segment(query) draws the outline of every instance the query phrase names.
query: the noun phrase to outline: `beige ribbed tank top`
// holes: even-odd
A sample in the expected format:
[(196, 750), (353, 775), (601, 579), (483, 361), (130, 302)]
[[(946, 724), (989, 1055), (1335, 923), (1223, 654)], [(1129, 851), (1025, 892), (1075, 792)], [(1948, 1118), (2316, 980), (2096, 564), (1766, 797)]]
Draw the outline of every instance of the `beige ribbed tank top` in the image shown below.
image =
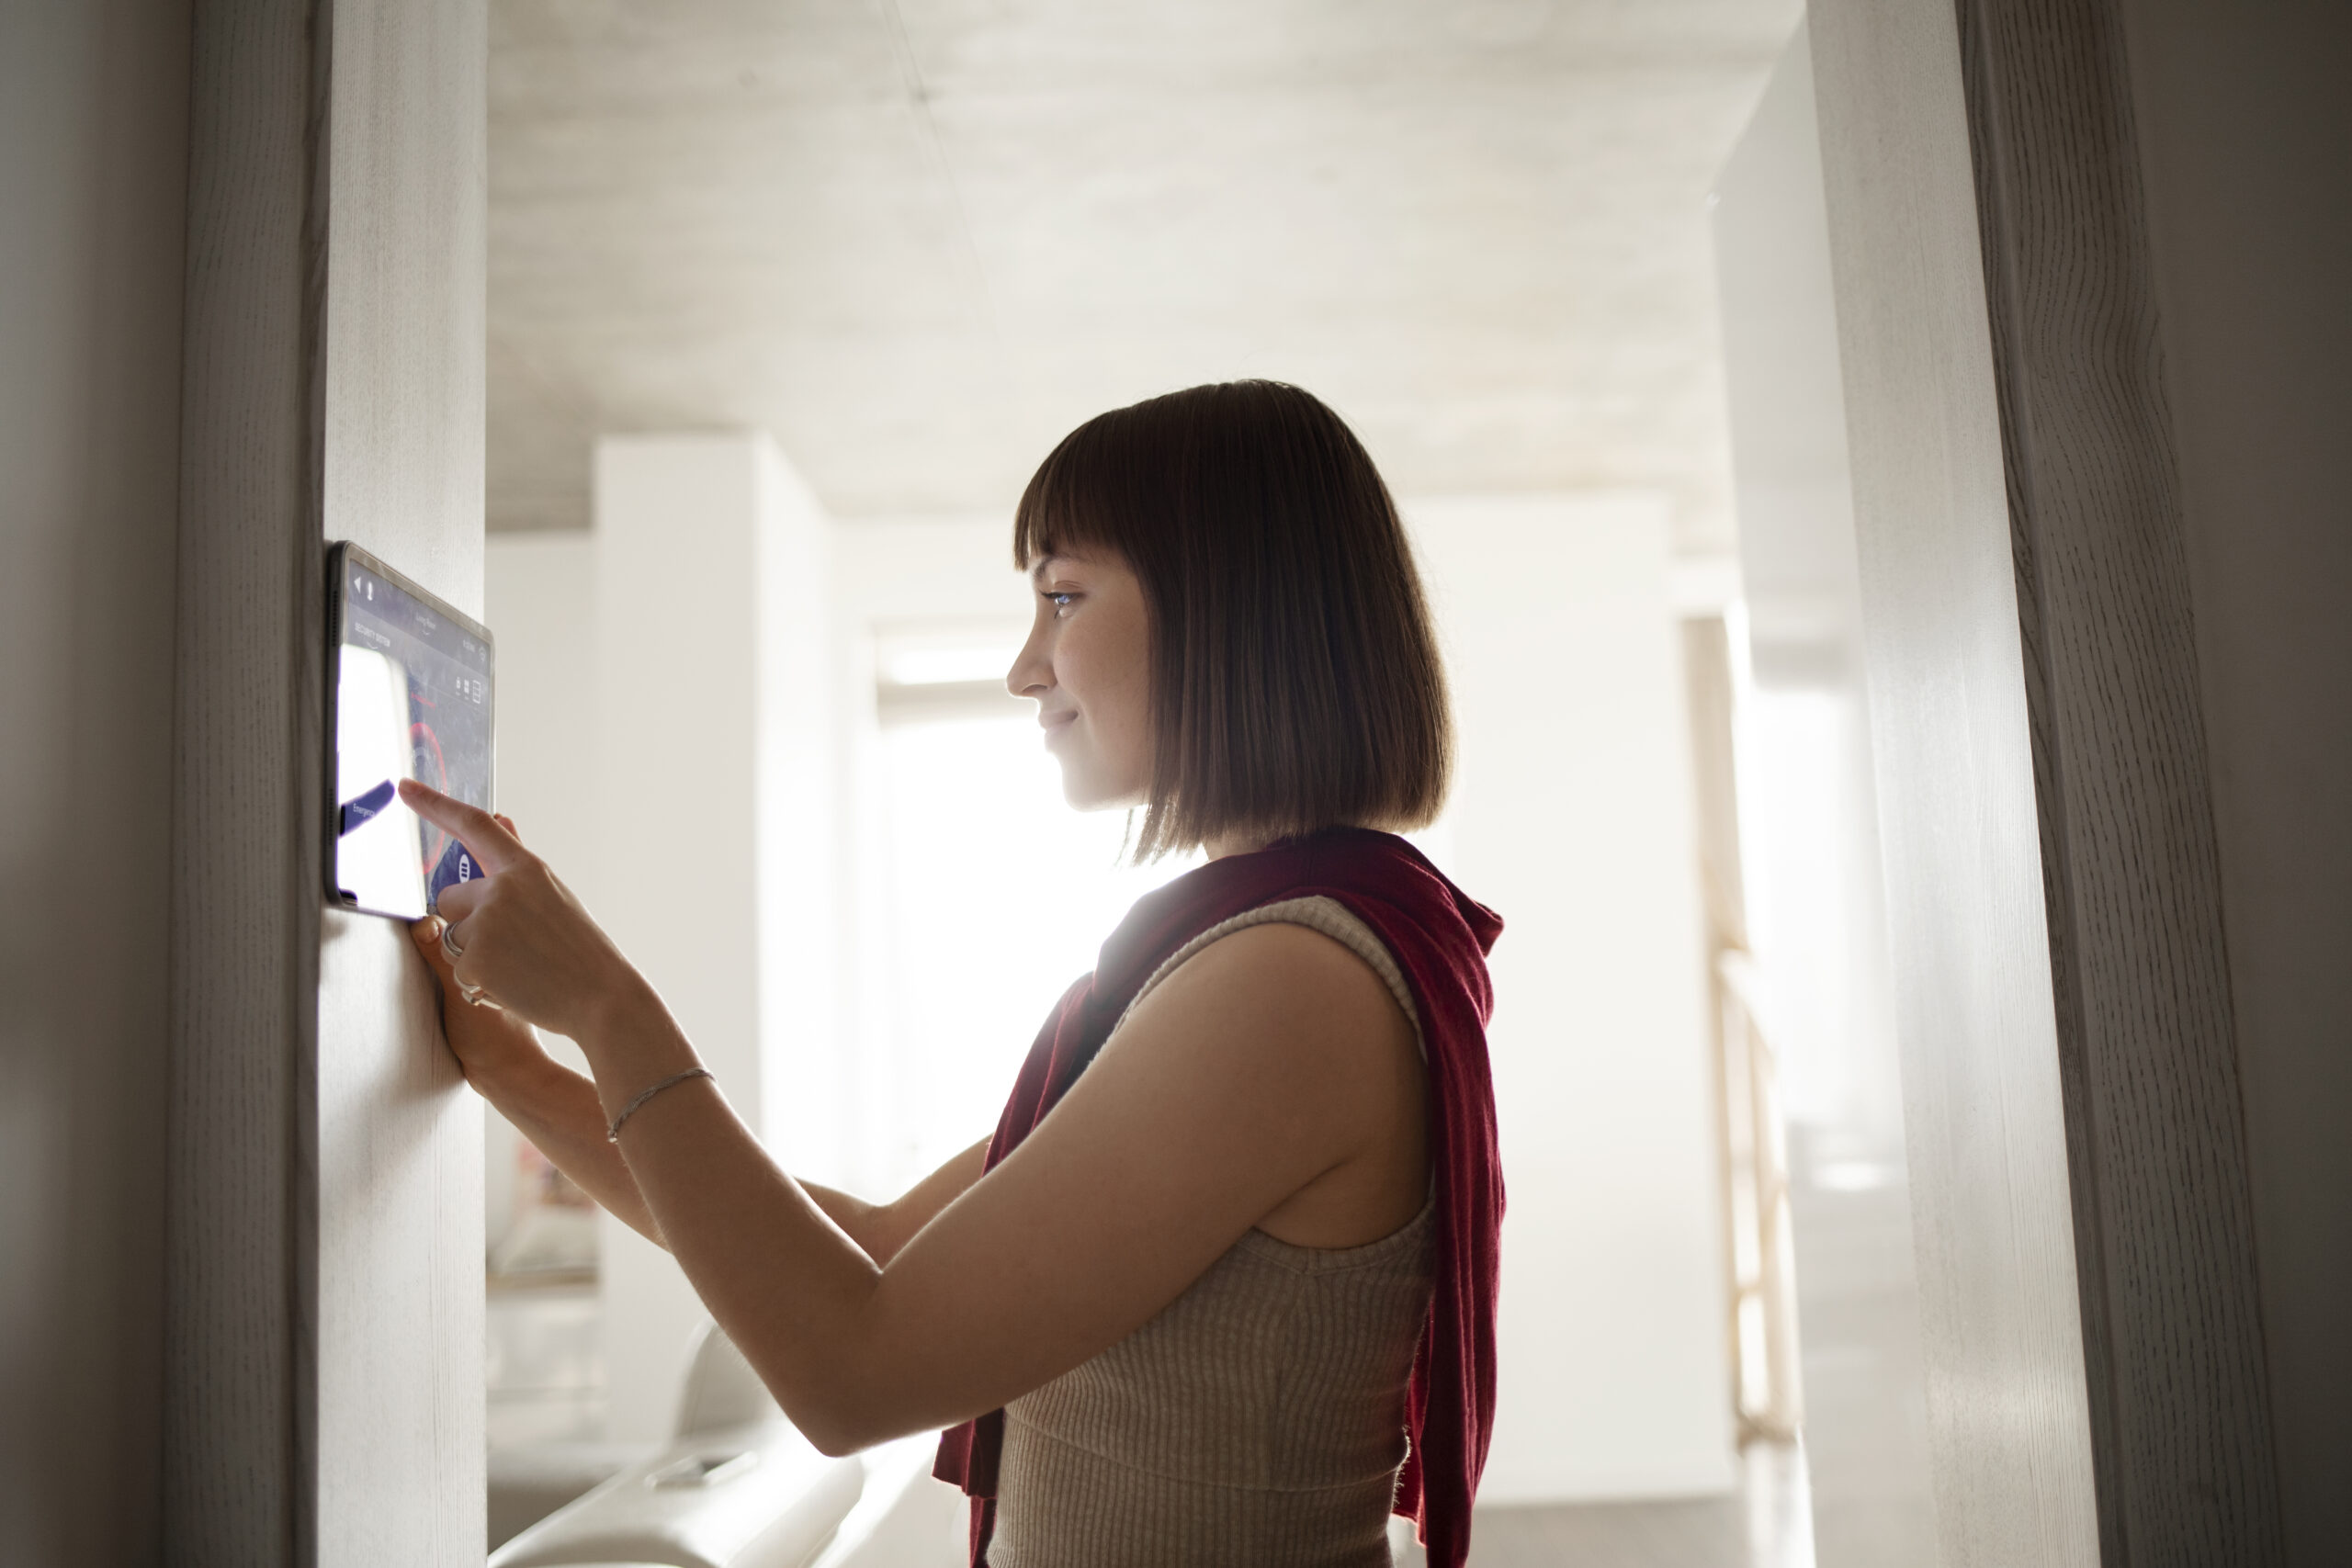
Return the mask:
[[(1431, 1206), (1397, 1231), (1365, 1246), (1335, 1249), (1296, 1247), (1253, 1229), (1156, 1317), (1118, 1344), (1007, 1406), (989, 1568), (1140, 1568), (1239, 1564), (1259, 1568), (1389, 1568), (1385, 1524), (1406, 1445), (1405, 1391), (1431, 1298)], [(1180, 950), (1138, 991), (1136, 1002), (1207, 943), (1250, 924), (1306, 924), (1354, 950), (1382, 977), (1419, 1032), (1412, 998), (1392, 957), (1375, 935), (1337, 901), (1318, 897), (1269, 905), (1217, 925)]]

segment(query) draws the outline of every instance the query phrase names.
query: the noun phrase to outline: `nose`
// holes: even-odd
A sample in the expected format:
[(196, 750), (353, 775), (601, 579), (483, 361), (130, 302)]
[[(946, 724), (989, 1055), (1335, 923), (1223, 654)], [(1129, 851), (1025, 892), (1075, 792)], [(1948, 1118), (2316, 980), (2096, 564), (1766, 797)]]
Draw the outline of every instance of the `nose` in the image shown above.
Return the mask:
[(1032, 633), (1022, 648), (1007, 674), (1006, 688), (1015, 697), (1038, 698), (1053, 685), (1050, 660), (1046, 657), (1042, 628), (1033, 627)]

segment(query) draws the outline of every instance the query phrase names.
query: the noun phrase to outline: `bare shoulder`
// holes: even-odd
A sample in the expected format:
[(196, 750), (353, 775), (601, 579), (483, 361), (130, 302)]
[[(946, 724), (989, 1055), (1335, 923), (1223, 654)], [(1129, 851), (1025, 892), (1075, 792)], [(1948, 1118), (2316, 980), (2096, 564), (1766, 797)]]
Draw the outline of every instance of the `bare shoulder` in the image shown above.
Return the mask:
[(1272, 921), (1242, 928), (1210, 943), (1178, 968), (1137, 1007), (1132, 1023), (1150, 1027), (1181, 1021), (1216, 1032), (1243, 1033), (1263, 1045), (1280, 1043), (1301, 1054), (1303, 1066), (1330, 1066), (1332, 1055), (1361, 1056), (1366, 1050), (1387, 1055), (1398, 1043), (1412, 1050), (1412, 1027), (1385, 983), (1363, 958), (1340, 941), (1308, 926), (1283, 921)]
[[(1311, 927), (1269, 921), (1219, 938), (1186, 962), (1140, 1005), (1121, 1034), (1133, 1031), (1137, 1057), (1150, 1056), (1167, 1089), (1156, 1105), (1193, 1093), (1206, 1096), (1223, 1117), (1245, 1104), (1259, 1143), (1224, 1155), (1238, 1164), (1279, 1148), (1285, 1162), (1282, 1179), (1261, 1190), (1255, 1226), (1294, 1246), (1351, 1247), (1390, 1234), (1420, 1209), (1429, 1181), (1425, 1134), (1425, 1070), (1411, 1023), (1385, 982), (1351, 947)], [(1109, 1056), (1128, 1042), (1114, 1039)]]

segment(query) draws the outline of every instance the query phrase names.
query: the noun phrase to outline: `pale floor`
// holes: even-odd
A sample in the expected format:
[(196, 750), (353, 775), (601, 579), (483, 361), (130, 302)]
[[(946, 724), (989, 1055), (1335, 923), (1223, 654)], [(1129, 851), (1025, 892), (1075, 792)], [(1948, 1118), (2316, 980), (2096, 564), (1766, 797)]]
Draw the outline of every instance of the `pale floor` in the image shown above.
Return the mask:
[[(1724, 1497), (1545, 1506), (1485, 1506), (1475, 1516), (1473, 1568), (1814, 1568), (1802, 1454), (1796, 1448), (1758, 1444), (1747, 1450), (1742, 1490)], [(864, 1540), (830, 1555), (820, 1568), (959, 1568), (963, 1561), (963, 1500), (948, 1488), (918, 1475)], [(1399, 1568), (1419, 1568), (1425, 1559), (1409, 1544), (1396, 1555)]]
[[(1719, 1497), (1532, 1506), (1484, 1506), (1475, 1513), (1471, 1562), (1477, 1568), (1815, 1568), (1803, 1452), (1795, 1447), (1758, 1443), (1745, 1451), (1741, 1491)], [(1398, 1554), (1399, 1568), (1419, 1568), (1420, 1554), (1415, 1550)]]

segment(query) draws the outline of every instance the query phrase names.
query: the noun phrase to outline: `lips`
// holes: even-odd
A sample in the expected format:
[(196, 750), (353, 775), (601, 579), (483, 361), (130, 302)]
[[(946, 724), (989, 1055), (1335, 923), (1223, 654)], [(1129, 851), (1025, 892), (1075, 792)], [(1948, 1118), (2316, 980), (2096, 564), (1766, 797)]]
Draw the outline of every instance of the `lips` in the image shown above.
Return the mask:
[(1075, 710), (1061, 710), (1054, 712), (1040, 712), (1038, 722), (1045, 732), (1045, 744), (1049, 748), (1074, 725), (1078, 716)]

